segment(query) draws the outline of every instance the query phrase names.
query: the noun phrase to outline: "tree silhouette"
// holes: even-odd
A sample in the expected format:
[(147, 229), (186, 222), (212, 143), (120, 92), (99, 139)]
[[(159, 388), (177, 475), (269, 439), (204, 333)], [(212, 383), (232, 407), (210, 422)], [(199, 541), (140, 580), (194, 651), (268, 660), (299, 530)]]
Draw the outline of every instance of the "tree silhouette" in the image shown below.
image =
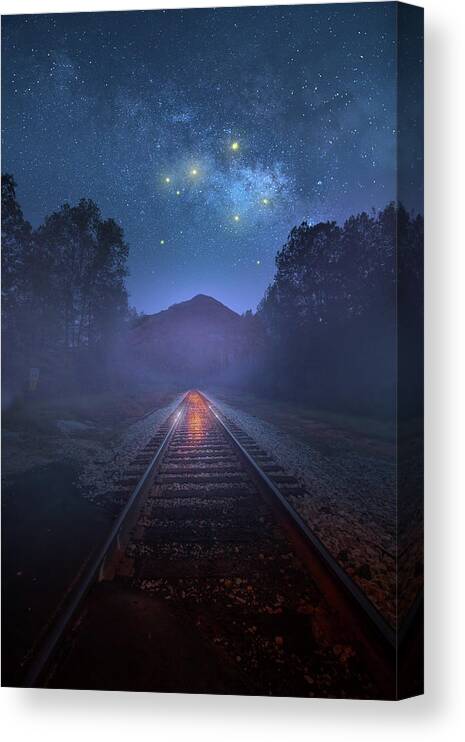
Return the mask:
[[(2, 312), (4, 345), (7, 350), (4, 373), (16, 389), (26, 385), (31, 367), (40, 368), (51, 386), (76, 384), (97, 374), (97, 370), (108, 358), (110, 349), (129, 318), (128, 299), (124, 281), (127, 274), (128, 249), (121, 227), (112, 219), (103, 220), (98, 206), (91, 200), (82, 199), (75, 207), (66, 204), (45, 219), (44, 224), (34, 231), (24, 218), (16, 197), (14, 180), (9, 174), (2, 177)], [(86, 364), (86, 374), (81, 373)]]
[(288, 240), (276, 258), (276, 275), (258, 309), (258, 316), (264, 324), (268, 340), (268, 352), (265, 360), (268, 371), (262, 374), (273, 393), (309, 399), (315, 404), (333, 407), (342, 406), (367, 413), (380, 412), (393, 415), (395, 411), (397, 370), (400, 347), (405, 368), (412, 368), (417, 357), (422, 318), (422, 263), (423, 221), (421, 217), (412, 217), (400, 206), (389, 204), (384, 210), (371, 216), (365, 213), (350, 217), (341, 228), (332, 222), (309, 225), (305, 222), (291, 232)]

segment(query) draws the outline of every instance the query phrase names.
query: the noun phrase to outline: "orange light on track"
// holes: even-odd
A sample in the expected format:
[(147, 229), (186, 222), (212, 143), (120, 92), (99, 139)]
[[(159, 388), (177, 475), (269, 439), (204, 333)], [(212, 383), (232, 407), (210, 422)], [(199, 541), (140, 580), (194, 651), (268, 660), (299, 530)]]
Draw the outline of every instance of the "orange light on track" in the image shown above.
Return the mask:
[(208, 408), (202, 396), (197, 391), (190, 391), (187, 396), (187, 411), (186, 420), (188, 436), (192, 442), (197, 443), (204, 439), (211, 427), (211, 421), (208, 412)]

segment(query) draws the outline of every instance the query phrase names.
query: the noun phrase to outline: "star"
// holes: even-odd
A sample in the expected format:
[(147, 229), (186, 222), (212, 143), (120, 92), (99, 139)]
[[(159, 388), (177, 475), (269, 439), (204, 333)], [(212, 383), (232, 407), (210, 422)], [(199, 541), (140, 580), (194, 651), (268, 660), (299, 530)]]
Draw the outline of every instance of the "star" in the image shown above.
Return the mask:
[(233, 218), (235, 222), (239, 222), (240, 220), (240, 216), (237, 214), (236, 213), (233, 217)]
[(181, 195), (181, 191), (180, 190), (176, 190), (176, 195), (179, 196)]
[(165, 240), (163, 239), (160, 240), (160, 245), (164, 245), (165, 244)]
[(198, 169), (196, 168), (192, 168), (190, 172), (191, 175), (195, 177), (196, 176), (198, 175)]
[(240, 145), (238, 141), (233, 141), (231, 145), (231, 150), (236, 151), (237, 151), (240, 149)]
[(264, 205), (268, 205), (269, 203), (269, 199), (266, 197), (265, 197), (261, 199), (261, 203)]
[(171, 178), (167, 176), (164, 180), (166, 184), (169, 184), (171, 182)]

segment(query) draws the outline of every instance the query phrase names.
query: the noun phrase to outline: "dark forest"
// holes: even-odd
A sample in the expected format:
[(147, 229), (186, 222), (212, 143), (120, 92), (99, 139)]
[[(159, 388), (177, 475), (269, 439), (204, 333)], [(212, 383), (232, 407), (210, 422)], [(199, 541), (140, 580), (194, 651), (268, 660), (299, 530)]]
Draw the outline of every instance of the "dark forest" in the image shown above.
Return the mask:
[[(295, 226), (276, 258), (276, 275), (255, 312), (247, 311), (241, 318), (240, 333), (244, 341), (238, 353), (230, 353), (227, 362), (198, 370), (189, 379), (189, 370), (177, 365), (174, 376), (187, 384), (217, 381), (241, 388), (251, 388), (276, 399), (304, 399), (315, 407), (391, 417), (395, 416), (397, 347), (396, 308), (409, 318), (401, 338), (402, 350), (409, 358), (407, 366), (415, 380), (422, 371), (412, 363), (418, 357), (423, 309), (417, 300), (423, 280), (422, 269), (423, 217), (408, 214), (403, 207), (390, 204), (380, 213), (352, 215), (342, 226), (332, 222)], [(96, 203), (82, 198), (76, 206), (65, 204), (34, 231), (24, 215), (16, 197), (14, 177), (5, 174), (2, 178), (2, 312), (4, 352), (4, 407), (19, 403), (32, 393), (47, 397), (66, 392), (97, 392), (123, 384), (130, 386), (147, 378), (152, 385), (156, 380), (157, 358), (141, 365), (136, 357), (132, 366), (127, 362), (127, 348), (131, 331), (146, 320), (129, 306), (125, 282), (129, 249), (122, 229), (113, 218), (104, 219)], [(422, 400), (411, 396), (408, 403), (408, 415), (417, 412)]]

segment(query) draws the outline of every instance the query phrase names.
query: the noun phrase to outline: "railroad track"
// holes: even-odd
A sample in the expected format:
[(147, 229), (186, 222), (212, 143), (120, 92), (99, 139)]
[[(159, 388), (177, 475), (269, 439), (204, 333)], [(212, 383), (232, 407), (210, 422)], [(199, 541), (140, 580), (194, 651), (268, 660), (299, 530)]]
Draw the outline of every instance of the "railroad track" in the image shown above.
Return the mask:
[(158, 434), (135, 460), (131, 472), (116, 495), (122, 497), (131, 490), (106, 542), (93, 558), (60, 608), (55, 621), (28, 670), (26, 685), (81, 688), (346, 697), (394, 697), (396, 644), (393, 632), (353, 582), (349, 579), (287, 502), (286, 491), (298, 492), (299, 486), (247, 434), (224, 420), (207, 398), (198, 392), (189, 392)]

